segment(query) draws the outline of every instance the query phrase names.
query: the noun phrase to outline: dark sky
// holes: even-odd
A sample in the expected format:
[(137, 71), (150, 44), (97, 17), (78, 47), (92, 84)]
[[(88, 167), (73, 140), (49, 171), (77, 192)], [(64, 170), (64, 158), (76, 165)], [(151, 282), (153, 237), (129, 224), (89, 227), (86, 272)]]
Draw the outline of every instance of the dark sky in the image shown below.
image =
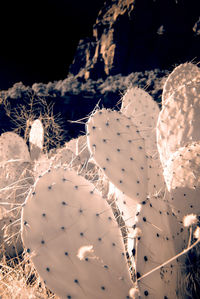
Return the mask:
[(67, 76), (68, 67), (72, 61), (79, 39), (92, 35), (92, 25), (95, 21), (99, 10), (103, 6), (104, 0), (22, 0), (7, 0), (5, 1), (0, 1), (0, 39), (1, 43), (0, 48), (0, 90), (9, 88), (15, 83), (21, 81), (26, 85), (31, 85), (36, 82), (46, 82), (63, 79)]

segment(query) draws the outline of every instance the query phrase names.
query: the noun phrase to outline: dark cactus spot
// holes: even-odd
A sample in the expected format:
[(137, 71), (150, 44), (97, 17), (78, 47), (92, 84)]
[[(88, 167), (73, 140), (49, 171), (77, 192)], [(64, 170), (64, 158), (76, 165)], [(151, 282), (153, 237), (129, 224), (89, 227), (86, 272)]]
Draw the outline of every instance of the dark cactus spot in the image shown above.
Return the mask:
[(145, 290), (144, 293), (145, 296), (149, 296), (147, 295), (149, 294), (147, 290)]
[(138, 279), (139, 278), (141, 277), (141, 276), (139, 272), (138, 271), (136, 275)]

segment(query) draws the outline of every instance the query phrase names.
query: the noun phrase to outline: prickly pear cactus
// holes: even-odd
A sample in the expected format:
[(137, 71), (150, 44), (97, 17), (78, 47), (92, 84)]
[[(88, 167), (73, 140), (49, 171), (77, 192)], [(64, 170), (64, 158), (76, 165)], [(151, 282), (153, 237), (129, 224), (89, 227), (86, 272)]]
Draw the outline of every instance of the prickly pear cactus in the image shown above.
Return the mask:
[(128, 89), (128, 90), (123, 97), (122, 100), (121, 112), (128, 117), (132, 117), (131, 118), (133, 122), (137, 127), (140, 132), (141, 137), (145, 138), (145, 146), (147, 154), (154, 155), (157, 151), (156, 130), (155, 130), (160, 110), (157, 103), (153, 99), (146, 91), (139, 88), (135, 87)]
[(145, 147), (144, 140), (140, 135), (138, 130), (131, 120), (119, 112), (110, 110), (103, 109), (98, 111), (96, 111), (90, 118), (87, 124), (88, 143), (88, 147), (94, 160), (103, 170), (105, 174), (113, 184), (128, 196), (137, 202), (143, 201), (147, 195), (147, 161), (148, 157), (145, 152)]
[(169, 263), (164, 266), (159, 267), (156, 271), (150, 272), (158, 266), (161, 265), (175, 256), (186, 248), (188, 243), (188, 233), (175, 216), (168, 205), (163, 199), (163, 194), (159, 195), (159, 196), (146, 199), (137, 214), (136, 223), (134, 227), (135, 229), (135, 242), (132, 254), (135, 260), (135, 282), (139, 288), (141, 298), (159, 299), (162, 298), (177, 298), (179, 291), (181, 272), (183, 268), (185, 257), (180, 258)]
[(32, 160), (38, 160), (42, 153), (44, 142), (44, 129), (41, 120), (37, 119), (32, 123), (29, 136), (29, 140), (30, 154)]
[(186, 85), (191, 85), (189, 84), (200, 82), (200, 69), (195, 65), (193, 63), (187, 62), (176, 67), (173, 71), (168, 77), (163, 87), (162, 100), (162, 104), (164, 105), (165, 103), (171, 96), (176, 91)]
[(186, 145), (191, 142), (200, 141), (200, 120), (199, 116), (200, 110), (200, 82), (191, 82), (190, 84), (186, 84), (175, 90), (171, 96), (166, 100), (160, 113), (157, 126), (157, 139), (158, 149), (160, 154), (160, 158), (163, 166), (164, 167), (170, 156), (180, 148)]
[(87, 142), (87, 137), (86, 135), (82, 135), (77, 138), (76, 149), (76, 155), (78, 155), (81, 159), (83, 161), (87, 163), (87, 162), (90, 158), (90, 153), (88, 149)]
[(174, 212), (180, 220), (185, 216), (191, 214), (200, 215), (199, 197), (200, 191), (200, 181), (199, 176), (200, 166), (200, 142), (195, 142), (181, 148), (171, 156), (169, 160), (165, 169), (165, 176), (167, 185), (170, 192), (169, 202)]
[(0, 162), (9, 161), (11, 160), (26, 161), (30, 162), (30, 156), (27, 145), (26, 144), (24, 140), (18, 135), (13, 132), (5, 132), (7, 133), (3, 133), (0, 137)]
[(50, 171), (37, 181), (33, 189), (29, 195), (23, 208), (22, 219), (22, 238), (35, 266), (49, 288), (62, 298), (77, 298), (84, 299), (115, 298), (124, 299), (129, 298), (128, 292), (132, 285), (126, 260), (125, 251), (120, 229), (113, 215), (111, 208), (107, 203), (95, 189), (93, 185), (74, 172), (62, 168), (58, 168)]
[(22, 251), (22, 245), (20, 235), (20, 216), (21, 206), (26, 197), (30, 187), (33, 183), (32, 168), (30, 157), (26, 144), (22, 138), (13, 132), (2, 133), (0, 137), (0, 210), (0, 228), (1, 226), (0, 235), (0, 245), (2, 250), (6, 255), (13, 256), (18, 251)]
[(121, 109), (122, 113), (131, 118), (132, 121), (139, 131), (140, 135), (144, 138), (146, 155), (148, 155), (147, 165), (148, 173), (148, 195), (157, 193), (161, 191), (165, 186), (162, 173), (162, 168), (159, 157), (157, 146), (156, 127), (160, 110), (157, 103), (153, 99), (146, 91), (139, 88), (135, 87), (128, 90), (125, 94), (122, 99), (122, 105)]
[(192, 189), (196, 189), (196, 187), (200, 186), (200, 179), (199, 175), (200, 171), (200, 141), (198, 142), (194, 142), (190, 143), (184, 147), (182, 147), (171, 156), (167, 163), (164, 173), (167, 187), (169, 191), (178, 187), (187, 187)]
[[(184, 219), (189, 213), (198, 229), (199, 203), (199, 163), (200, 147), (199, 118), (200, 72), (197, 66), (187, 63), (175, 69), (165, 83), (163, 94), (163, 106), (160, 114), (158, 106), (146, 92), (136, 88), (131, 89), (123, 96), (121, 112), (103, 109), (94, 111), (86, 124), (88, 149), (85, 143), (85, 136), (73, 140), (63, 149), (58, 150), (54, 157), (51, 157), (51, 169), (39, 178), (30, 193), (23, 208), (22, 233), (24, 243), (38, 271), (50, 289), (63, 298), (91, 299), (112, 298), (188, 299), (186, 293), (181, 291), (181, 286), (189, 276), (195, 279), (187, 265), (190, 256), (185, 253), (195, 239), (200, 240), (200, 236), (194, 232), (194, 226), (187, 228)], [(100, 194), (98, 181), (103, 182)], [(130, 268), (133, 281), (130, 277), (128, 268)]]

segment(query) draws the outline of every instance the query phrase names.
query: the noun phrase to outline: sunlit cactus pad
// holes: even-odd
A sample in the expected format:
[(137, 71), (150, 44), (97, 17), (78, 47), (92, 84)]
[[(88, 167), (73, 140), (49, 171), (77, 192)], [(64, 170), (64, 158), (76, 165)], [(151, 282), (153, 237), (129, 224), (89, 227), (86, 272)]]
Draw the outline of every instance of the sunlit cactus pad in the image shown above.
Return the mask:
[(94, 186), (82, 177), (77, 175), (75, 172), (59, 168), (46, 173), (44, 176), (37, 181), (35, 187), (30, 194), (23, 209), (22, 220), (22, 235), (24, 243), (31, 258), (39, 273), (49, 288), (62, 298), (92, 299), (107, 298), (125, 299), (129, 298), (128, 292), (131, 284), (125, 253), (123, 241), (120, 229), (113, 215), (111, 208), (98, 192), (94, 190)]

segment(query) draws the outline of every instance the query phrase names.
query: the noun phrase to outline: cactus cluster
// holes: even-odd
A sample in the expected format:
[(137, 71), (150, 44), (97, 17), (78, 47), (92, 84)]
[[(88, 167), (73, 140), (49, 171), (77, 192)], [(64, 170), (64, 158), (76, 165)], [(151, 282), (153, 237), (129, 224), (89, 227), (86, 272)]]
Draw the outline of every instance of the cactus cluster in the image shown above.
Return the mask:
[[(199, 124), (200, 69), (191, 63), (186, 63), (179, 66), (170, 74), (165, 83), (162, 98), (162, 110), (147, 92), (136, 87), (129, 89), (123, 97), (120, 111), (105, 109), (98, 109), (91, 113), (86, 124), (86, 135), (71, 141), (62, 148), (46, 155), (42, 154), (43, 130), (39, 119), (33, 124), (29, 141), (29, 152), (24, 145), (18, 146), (22, 140), (8, 132), (5, 151), (5, 136), (1, 136), (0, 143), (1, 183), (2, 203), (4, 198), (12, 198), (10, 189), (26, 165), (25, 178), (30, 186), (22, 187), (19, 179), (20, 196), (15, 196), (15, 201), (9, 201), (11, 211), (18, 202), (22, 208), (21, 227), (23, 243), (38, 272), (49, 288), (61, 298), (98, 299), (102, 298), (121, 299), (140, 298), (161, 299), (198, 298), (195, 293), (196, 286), (192, 288), (190, 283), (184, 283), (188, 276), (192, 277), (191, 267), (187, 265), (192, 252), (198, 259), (198, 243), (200, 239), (199, 216), (199, 179), (200, 147)], [(5, 175), (5, 166), (14, 174), (13, 178)], [(23, 199), (29, 190), (25, 203)], [(24, 193), (20, 189), (25, 188)]]

